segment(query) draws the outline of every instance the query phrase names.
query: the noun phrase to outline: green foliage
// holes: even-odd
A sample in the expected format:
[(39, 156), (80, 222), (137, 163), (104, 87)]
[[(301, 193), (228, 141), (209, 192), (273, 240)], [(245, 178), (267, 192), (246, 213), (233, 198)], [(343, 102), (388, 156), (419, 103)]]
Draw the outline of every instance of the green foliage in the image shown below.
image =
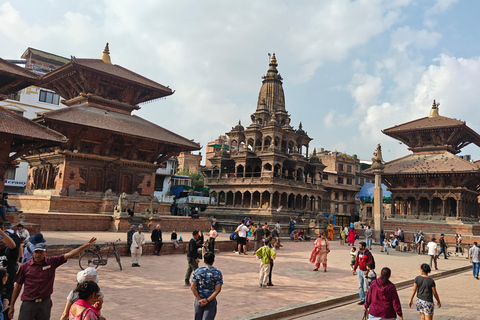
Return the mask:
[(188, 176), (192, 178), (192, 187), (195, 189), (202, 189), (204, 186), (204, 178), (203, 174), (199, 173), (190, 173), (188, 169), (186, 168), (183, 169), (177, 172), (177, 174), (182, 175)]

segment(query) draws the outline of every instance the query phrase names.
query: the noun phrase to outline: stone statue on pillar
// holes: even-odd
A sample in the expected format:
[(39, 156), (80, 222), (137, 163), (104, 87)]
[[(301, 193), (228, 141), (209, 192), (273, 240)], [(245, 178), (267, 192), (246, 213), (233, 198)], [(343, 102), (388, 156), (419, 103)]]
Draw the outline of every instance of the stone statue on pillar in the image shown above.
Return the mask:
[(381, 146), (382, 145), (378, 144), (376, 150), (372, 159), (372, 169), (375, 176), (374, 201), (373, 213), (374, 219), (374, 234), (375, 242), (378, 243), (380, 242), (380, 236), (383, 229), (383, 199), (382, 180), (382, 176), (385, 167), (383, 163), (383, 159), (381, 150)]

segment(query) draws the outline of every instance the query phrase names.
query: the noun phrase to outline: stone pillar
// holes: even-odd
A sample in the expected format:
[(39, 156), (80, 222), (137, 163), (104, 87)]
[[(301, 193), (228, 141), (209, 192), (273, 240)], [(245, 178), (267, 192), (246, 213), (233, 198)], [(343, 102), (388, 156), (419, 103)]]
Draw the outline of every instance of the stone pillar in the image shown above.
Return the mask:
[(446, 202), (447, 202), (446, 200), (442, 200), (442, 213), (441, 211), (442, 216), (446, 216)]
[(382, 180), (381, 176), (383, 172), (384, 166), (380, 161), (375, 161), (372, 166), (373, 171), (375, 176), (374, 201), (373, 213), (374, 219), (374, 231), (375, 243), (380, 243), (380, 236), (383, 229), (383, 199)]
[(433, 200), (431, 199), (429, 199), (429, 215), (432, 216), (433, 214)]
[(419, 199), (415, 199), (415, 215), (418, 216), (419, 216), (419, 211), (420, 213), (419, 208)]
[(241, 193), (241, 203), (240, 207), (243, 207), (244, 205), (244, 193)]
[(236, 192), (234, 192), (232, 198), (232, 207), (235, 207), (236, 203)]
[(263, 193), (264, 192), (260, 193), (260, 201), (259, 208), (262, 208), (263, 204)]
[(249, 208), (252, 208), (253, 198), (253, 193), (251, 193), (250, 200)]

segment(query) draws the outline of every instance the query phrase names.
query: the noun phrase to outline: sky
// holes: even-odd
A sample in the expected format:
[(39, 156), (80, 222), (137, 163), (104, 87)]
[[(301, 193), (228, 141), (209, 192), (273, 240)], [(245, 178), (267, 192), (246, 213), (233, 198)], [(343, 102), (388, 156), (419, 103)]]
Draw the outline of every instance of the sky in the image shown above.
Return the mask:
[[(123, 0), (34, 1), (20, 0), (0, 1), (0, 58), (17, 60), (28, 46), (66, 57), (100, 58), (105, 44), (109, 42), (112, 62), (176, 90), (172, 96), (141, 105), (138, 115), (201, 144), (204, 156), (206, 143), (231, 130), (240, 120), (245, 127), (251, 124), (250, 115), (255, 111), (262, 78), (268, 70), (268, 53), (276, 53), (279, 71), (283, 78), (286, 106), (295, 129), (302, 122), (303, 128), (313, 140), (309, 147), (354, 154), (363, 160), (369, 160), (380, 142), (386, 162), (410, 153), (405, 145), (383, 134), (380, 130), (429, 115), (433, 99), (440, 103), (439, 111), (441, 115), (465, 121), (469, 127), (480, 133), (479, 91), (480, 87), (480, 18), (480, 2), (452, 0), (315, 0), (294, 1), (156, 0), (133, 1)], [(468, 146), (461, 152), (480, 160), (480, 147)]]

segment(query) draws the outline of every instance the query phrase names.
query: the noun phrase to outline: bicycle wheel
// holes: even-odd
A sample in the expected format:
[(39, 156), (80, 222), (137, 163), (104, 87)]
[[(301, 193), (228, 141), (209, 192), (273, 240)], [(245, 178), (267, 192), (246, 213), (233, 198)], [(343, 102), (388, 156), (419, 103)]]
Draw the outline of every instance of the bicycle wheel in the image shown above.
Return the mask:
[(97, 253), (90, 251), (86, 251), (80, 256), (79, 261), (79, 265), (82, 270), (88, 267), (92, 267), (97, 268), (99, 264), (100, 258), (100, 257)]
[(114, 253), (119, 266), (120, 270), (122, 270), (122, 268), (120, 256), (118, 252), (119, 251), (115, 251)]

